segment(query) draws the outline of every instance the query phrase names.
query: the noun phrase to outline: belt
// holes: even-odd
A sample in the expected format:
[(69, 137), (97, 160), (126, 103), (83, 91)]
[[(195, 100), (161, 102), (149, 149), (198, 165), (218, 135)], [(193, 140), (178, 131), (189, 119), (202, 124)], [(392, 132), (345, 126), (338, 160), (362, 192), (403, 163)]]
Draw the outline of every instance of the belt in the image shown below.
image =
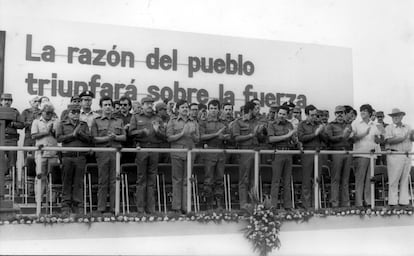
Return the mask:
[(84, 156), (88, 154), (88, 152), (65, 152), (67, 153), (62, 153), (62, 157), (79, 157)]

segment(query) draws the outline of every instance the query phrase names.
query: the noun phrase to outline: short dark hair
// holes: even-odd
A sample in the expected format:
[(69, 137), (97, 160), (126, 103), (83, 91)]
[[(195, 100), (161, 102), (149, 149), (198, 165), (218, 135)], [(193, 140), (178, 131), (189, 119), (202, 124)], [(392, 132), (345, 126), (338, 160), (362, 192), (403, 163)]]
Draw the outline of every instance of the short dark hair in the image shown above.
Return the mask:
[(251, 101), (247, 102), (244, 106), (244, 114), (245, 114), (249, 113), (250, 110), (254, 110), (254, 109), (256, 105), (256, 104)]
[(179, 109), (180, 106), (184, 104), (185, 104), (189, 103), (185, 100), (181, 100), (183, 99), (179, 100), (176, 104), (176, 109)]
[(209, 105), (218, 106), (218, 109), (220, 109), (220, 102), (216, 99), (211, 100), (208, 104), (208, 108), (211, 106)]
[(360, 112), (365, 111), (367, 111), (369, 114), (371, 116), (374, 110), (370, 104), (364, 104), (360, 106)]
[(99, 106), (102, 107), (102, 102), (105, 101), (110, 100), (113, 107), (113, 99), (112, 98), (108, 96), (103, 96), (105, 97), (101, 97), (99, 102)]
[(128, 101), (128, 103), (131, 107), (132, 103), (131, 99), (127, 96), (122, 96), (119, 100), (119, 102), (127, 100), (125, 101)]
[(190, 108), (195, 105), (196, 106), (198, 107), (198, 104), (196, 103), (192, 103), (189, 105), (189, 109)]
[(308, 115), (309, 115), (309, 112), (317, 109), (314, 105), (310, 104), (312, 105), (307, 105), (305, 108), (305, 114)]
[(281, 105), (283, 106), (279, 106), (276, 110), (276, 113), (278, 113), (280, 109), (281, 110), (282, 108), (282, 110), (286, 110), (288, 114), (290, 112), (290, 108), (286, 105)]
[(231, 106), (233, 111), (234, 107), (233, 104), (232, 104), (228, 102), (227, 102), (223, 104), (223, 110), (225, 106)]
[(354, 110), (353, 107), (352, 107), (348, 105), (344, 105), (345, 111), (345, 113), (349, 113), (353, 111)]
[(199, 110), (203, 110), (203, 109), (207, 110), (207, 106), (205, 104), (201, 103), (199, 103), (198, 106)]

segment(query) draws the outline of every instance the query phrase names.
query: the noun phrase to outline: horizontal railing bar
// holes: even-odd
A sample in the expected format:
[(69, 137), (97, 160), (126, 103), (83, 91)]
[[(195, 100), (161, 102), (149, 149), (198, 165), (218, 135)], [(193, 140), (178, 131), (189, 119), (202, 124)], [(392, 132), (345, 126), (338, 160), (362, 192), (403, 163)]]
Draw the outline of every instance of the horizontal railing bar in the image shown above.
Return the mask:
[(121, 152), (157, 152), (161, 153), (176, 152), (186, 152), (189, 150), (196, 153), (223, 153), (221, 152), (230, 153), (254, 153), (258, 151), (261, 154), (316, 154), (314, 153), (323, 154), (348, 154), (355, 155), (353, 154), (374, 155), (414, 155), (414, 152), (391, 151), (369, 152), (364, 152), (340, 150), (323, 150), (319, 151), (315, 150), (265, 150), (243, 149), (205, 149), (195, 148), (191, 149), (181, 148), (140, 148), (142, 147), (134, 148), (124, 148), (102, 147), (43, 147), (39, 149), (39, 147), (15, 146), (0, 146), (0, 151), (35, 151), (39, 150), (44, 151), (54, 151), (77, 152), (117, 152), (118, 150)]

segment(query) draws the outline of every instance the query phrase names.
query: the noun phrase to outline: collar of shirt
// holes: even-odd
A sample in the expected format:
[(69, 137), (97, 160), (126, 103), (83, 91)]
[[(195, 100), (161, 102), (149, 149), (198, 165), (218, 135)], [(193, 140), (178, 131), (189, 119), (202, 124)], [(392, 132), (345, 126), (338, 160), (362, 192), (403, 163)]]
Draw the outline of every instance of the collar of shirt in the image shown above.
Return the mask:
[(211, 122), (212, 121), (217, 121), (215, 122), (219, 121), (218, 115), (216, 118), (211, 117), (213, 116), (208, 116), (206, 120), (207, 121)]
[(86, 112), (82, 109), (80, 113), (82, 115), (93, 115), (94, 113), (94, 111), (90, 110), (92, 111)]
[(188, 117), (184, 118), (186, 117), (179, 115), (177, 117), (177, 121), (179, 121), (181, 119), (186, 122), (187, 121), (192, 119)]
[(401, 125), (398, 125), (393, 123), (393, 126), (396, 128), (404, 128), (405, 126), (402, 122)]
[(112, 115), (108, 117), (104, 115), (103, 115), (99, 117), (101, 120), (108, 119), (108, 120), (111, 119), (117, 119)]

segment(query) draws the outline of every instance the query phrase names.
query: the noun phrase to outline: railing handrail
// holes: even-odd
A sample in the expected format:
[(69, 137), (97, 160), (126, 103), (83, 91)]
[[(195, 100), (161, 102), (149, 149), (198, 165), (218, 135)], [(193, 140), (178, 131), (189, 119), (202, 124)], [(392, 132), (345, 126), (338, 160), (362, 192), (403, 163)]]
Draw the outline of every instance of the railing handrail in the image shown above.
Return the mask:
[(60, 146), (52, 147), (6, 146), (0, 146), (0, 151), (35, 151), (39, 150), (44, 151), (55, 151), (78, 152), (149, 152), (158, 152), (162, 153), (167, 152), (184, 152), (191, 151), (195, 153), (254, 153), (258, 151), (261, 154), (332, 154), (348, 154), (355, 155), (353, 154), (380, 155), (414, 155), (414, 152), (402, 151), (390, 151), (388, 150), (371, 152), (373, 151), (366, 152), (343, 150), (276, 150), (262, 149), (258, 150), (254, 149), (228, 149), (190, 148), (144, 148), (140, 147), (134, 148), (96, 147), (66, 147)]

